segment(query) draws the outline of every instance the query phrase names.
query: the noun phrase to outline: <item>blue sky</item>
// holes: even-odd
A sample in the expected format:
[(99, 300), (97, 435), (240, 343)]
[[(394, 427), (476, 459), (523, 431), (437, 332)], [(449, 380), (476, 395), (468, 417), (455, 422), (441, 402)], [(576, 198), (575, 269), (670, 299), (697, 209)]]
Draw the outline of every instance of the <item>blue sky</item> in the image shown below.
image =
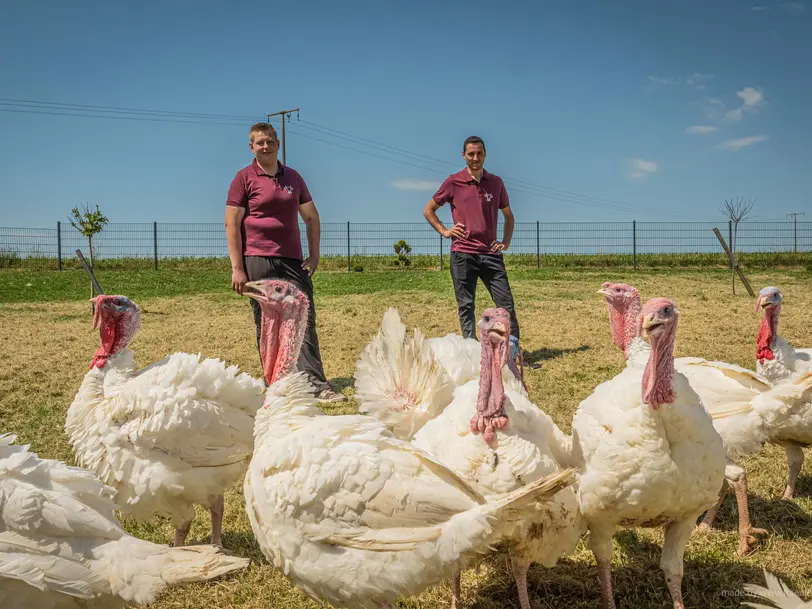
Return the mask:
[[(644, 220), (716, 220), (725, 197), (754, 197), (758, 219), (784, 219), (787, 212), (812, 211), (810, 100), (812, 96), (812, 7), (801, 2), (716, 0), (672, 2), (587, 0), (538, 2), (299, 2), (280, 5), (213, 2), (64, 3), (5, 0), (0, 7), (0, 202), (0, 226), (51, 227), (79, 203), (99, 204), (112, 222), (222, 222), (226, 191), (236, 171), (250, 162), (247, 128), (268, 113), (298, 107), (287, 133), (287, 161), (304, 175), (324, 222), (423, 222), (421, 210), (443, 177), (462, 167), (461, 142), (470, 134), (482, 135), (488, 147), (487, 169), (505, 177), (517, 221)], [(116, 107), (154, 111), (122, 118)], [(65, 104), (100, 106), (87, 113)]]

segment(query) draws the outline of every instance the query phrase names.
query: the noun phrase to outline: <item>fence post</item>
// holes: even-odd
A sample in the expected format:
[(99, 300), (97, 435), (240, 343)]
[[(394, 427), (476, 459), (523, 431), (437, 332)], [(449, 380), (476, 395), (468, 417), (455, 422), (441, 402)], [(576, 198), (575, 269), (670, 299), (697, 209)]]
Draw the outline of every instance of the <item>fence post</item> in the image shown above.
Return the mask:
[(351, 265), (350, 242), (350, 221), (347, 221), (347, 268), (348, 272), (351, 272)]
[(157, 229), (157, 222), (153, 222), (153, 254), (154, 270), (158, 270), (158, 252)]
[(633, 234), (633, 268), (635, 272), (637, 269), (636, 234), (636, 220), (633, 220), (633, 224), (632, 228)]
[(442, 272), (443, 268), (443, 237), (441, 233), (439, 234), (440, 240), (440, 247), (439, 251), (440, 257), (440, 269)]
[(57, 220), (57, 252), (58, 270), (62, 271), (61, 241), (61, 222)]
[[(731, 250), (735, 255), (734, 245), (733, 240), (733, 227), (732, 229), (733, 223), (730, 219), (728, 223), (729, 225), (729, 229), (728, 244), (730, 244)], [(729, 269), (733, 269), (733, 257), (729, 257)]]
[(537, 252), (537, 269), (540, 269), (540, 223), (537, 219), (536, 225), (537, 231), (536, 230)]

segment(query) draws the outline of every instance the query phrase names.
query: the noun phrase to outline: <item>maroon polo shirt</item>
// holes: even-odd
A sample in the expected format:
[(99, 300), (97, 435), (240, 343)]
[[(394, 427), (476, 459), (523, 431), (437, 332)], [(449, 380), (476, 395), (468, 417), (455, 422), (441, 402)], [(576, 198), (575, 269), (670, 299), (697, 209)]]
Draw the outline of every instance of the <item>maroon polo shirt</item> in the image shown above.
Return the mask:
[(492, 253), (489, 246), (495, 240), (499, 209), (509, 206), (509, 198), (502, 179), (494, 174), (484, 171), (479, 182), (474, 179), (466, 168), (447, 177), (432, 198), (440, 207), (447, 202), (451, 204), (452, 219), (454, 223), (462, 223), (465, 227), (465, 234), (463, 238), (452, 238), (451, 250), (462, 253), (481, 254)]
[(242, 225), (243, 253), (247, 256), (272, 256), (302, 259), (302, 251), (298, 219), (299, 205), (312, 201), (311, 195), (305, 182), (299, 173), (279, 162), (276, 174), (272, 176), (266, 173), (255, 159), (250, 165), (237, 172), (228, 191), (226, 205), (240, 207), (246, 210)]

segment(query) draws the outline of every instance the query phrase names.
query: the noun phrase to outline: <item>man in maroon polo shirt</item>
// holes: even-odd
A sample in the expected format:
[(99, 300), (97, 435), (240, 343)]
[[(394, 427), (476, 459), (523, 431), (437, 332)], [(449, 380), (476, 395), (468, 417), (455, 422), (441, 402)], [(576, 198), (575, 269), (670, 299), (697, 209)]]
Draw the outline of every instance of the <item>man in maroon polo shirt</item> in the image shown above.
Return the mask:
[[(297, 368), (308, 373), (316, 388), (316, 396), (320, 402), (341, 402), (347, 400), (346, 396), (333, 391), (326, 379), (321, 359), (317, 334), (312, 277), (319, 263), (320, 219), (306, 183), (298, 172), (278, 161), (279, 141), (274, 127), (267, 123), (257, 123), (249, 130), (249, 146), (255, 157), (251, 164), (237, 172), (229, 188), (226, 204), (225, 223), (229, 254), (232, 265), (232, 289), (241, 294), (247, 281), (275, 278), (289, 280), (305, 292), (310, 302), (307, 332), (303, 342)], [(298, 220), (300, 214), (305, 224), (310, 257), (303, 259)], [(261, 309), (254, 300), (250, 299), (256, 325), (257, 345), (259, 349), (261, 321)]]
[[(514, 308), (514, 303), (503, 259), (502, 252), (508, 249), (514, 228), (514, 218), (509, 202), (509, 198), (502, 179), (484, 169), (486, 152), (483, 139), (472, 135), (463, 143), (463, 154), (467, 167), (445, 179), (424, 210), (424, 217), (443, 237), (451, 239), (450, 268), (458, 309), (462, 334), (466, 338), (477, 338), (475, 323), (475, 297), (477, 280), (481, 279), (496, 305), (508, 311), (511, 322), (511, 347), (514, 358), (518, 355), (519, 327)], [(435, 212), (447, 202), (451, 205), (453, 228), (446, 229)], [(502, 212), (504, 219), (504, 233), (501, 242), (496, 237), (498, 210)]]

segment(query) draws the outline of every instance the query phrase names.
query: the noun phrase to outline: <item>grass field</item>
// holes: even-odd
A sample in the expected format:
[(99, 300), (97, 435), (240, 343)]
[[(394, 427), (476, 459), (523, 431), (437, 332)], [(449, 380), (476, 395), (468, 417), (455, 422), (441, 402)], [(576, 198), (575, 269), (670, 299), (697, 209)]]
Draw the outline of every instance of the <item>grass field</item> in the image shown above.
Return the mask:
[[(758, 316), (753, 312), (753, 301), (739, 283), (733, 297), (729, 272), (722, 270), (631, 271), (623, 269), (567, 270), (516, 270), (510, 274), (525, 348), (542, 368), (526, 370), (531, 399), (568, 434), (574, 410), (596, 385), (618, 373), (624, 365), (622, 355), (610, 342), (606, 306), (596, 291), (605, 280), (626, 281), (639, 287), (644, 300), (656, 295), (674, 297), (681, 312), (675, 355), (694, 355), (753, 367)], [(73, 461), (63, 430), (64, 416), (98, 345), (98, 333), (91, 329), (88, 279), (81, 271), (31, 272), (0, 271), (0, 431), (17, 433), (19, 442), (30, 442), (39, 455)], [(751, 517), (755, 526), (771, 530), (771, 536), (751, 555), (737, 560), (736, 509), (729, 496), (713, 533), (694, 536), (686, 549), (684, 589), (687, 607), (740, 607), (742, 582), (763, 583), (762, 566), (776, 574), (805, 599), (812, 598), (812, 460), (809, 454), (800, 478), (794, 503), (778, 500), (786, 479), (786, 461), (782, 449), (771, 447), (744, 461), (749, 473)], [(258, 376), (260, 371), (248, 301), (230, 293), (228, 268), (213, 267), (199, 270), (192, 266), (183, 270), (101, 270), (97, 276), (105, 292), (125, 294), (143, 306), (142, 329), (132, 344), (139, 365), (146, 365), (177, 349), (220, 357)], [(378, 328), (385, 308), (396, 305), (408, 327), (419, 326), (429, 337), (459, 330), (449, 272), (415, 271), (402, 272), (318, 273), (315, 278), (319, 330), (326, 373), (336, 387), (353, 397), (352, 378), (358, 354)], [(210, 607), (301, 609), (317, 606), (266, 563), (259, 550), (243, 510), (242, 487), (238, 485), (227, 494), (223, 544), (233, 553), (253, 558), (250, 569), (215, 582), (175, 589), (153, 605), (155, 609)], [(615, 538), (614, 583), (618, 608), (672, 607), (659, 565), (662, 536), (660, 529), (622, 529)], [(554, 569), (531, 566), (529, 588), (533, 607), (599, 607), (600, 594), (593, 557), (583, 542)], [(812, 347), (812, 272), (757, 270), (748, 275), (754, 289), (776, 284), (785, 295), (779, 333), (797, 347)], [(479, 575), (467, 571), (463, 576), (463, 605), (482, 609), (520, 606), (503, 553), (487, 558)], [(451, 589), (442, 585), (400, 602), (400, 607), (447, 608)], [(132, 533), (165, 544), (172, 538), (170, 524), (158, 519), (146, 526), (124, 521)], [(207, 542), (210, 523), (209, 514), (199, 511), (189, 542)], [(480, 287), (477, 312), (490, 305), (488, 294)], [(327, 413), (354, 412), (353, 401)]]

